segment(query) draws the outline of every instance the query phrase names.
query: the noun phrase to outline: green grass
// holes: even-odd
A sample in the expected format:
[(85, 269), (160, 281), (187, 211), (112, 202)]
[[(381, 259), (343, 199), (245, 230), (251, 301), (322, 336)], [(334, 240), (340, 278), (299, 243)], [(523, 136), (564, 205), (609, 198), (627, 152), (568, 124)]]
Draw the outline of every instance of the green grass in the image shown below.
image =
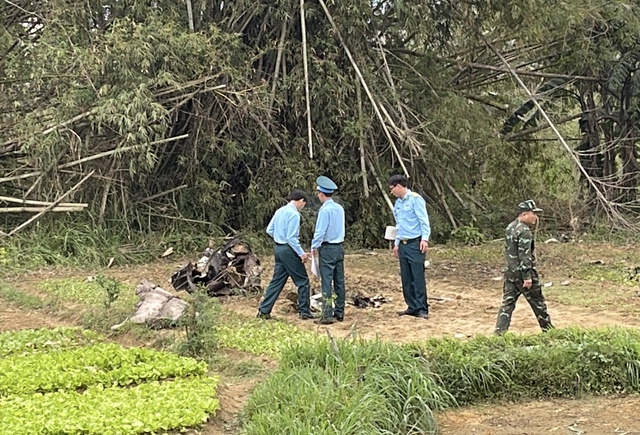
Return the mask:
[(245, 432), (252, 435), (272, 434), (275, 427), (283, 434), (393, 434), (410, 433), (431, 434), (436, 432), (434, 411), (454, 404), (453, 398), (443, 388), (439, 387), (430, 372), (427, 360), (415, 354), (415, 348), (374, 341), (338, 341), (334, 346), (327, 340), (311, 342), (299, 342), (283, 352), (280, 369), (264, 383), (257, 387), (244, 410)]
[(455, 397), (458, 403), (464, 404), (496, 399), (505, 400), (579, 396), (586, 393), (593, 394), (628, 393), (640, 391), (640, 330), (619, 328), (589, 329), (569, 328), (553, 330), (545, 334), (529, 335), (518, 335), (508, 334), (503, 337), (491, 337), (479, 336), (467, 341), (444, 338), (432, 339), (420, 346), (426, 355), (433, 371), (441, 381), (441, 385)]
[(335, 346), (326, 341), (302, 341), (282, 351), (279, 369), (253, 393), (244, 412), (245, 432), (251, 435), (269, 434), (273, 427), (283, 428), (282, 434), (361, 434), (436, 433), (435, 411), (456, 406), (495, 401), (513, 401), (562, 397), (571, 398), (589, 394), (623, 394), (640, 392), (640, 330), (619, 328), (590, 329), (570, 328), (534, 335), (478, 336), (469, 340), (434, 338), (423, 343), (403, 345), (373, 341), (356, 341), (338, 340)]
[(0, 298), (20, 308), (31, 310), (38, 310), (43, 308), (46, 306), (46, 302), (39, 298), (30, 294), (21, 291), (9, 284), (0, 280)]
[[(89, 281), (83, 278), (65, 278), (61, 279), (54, 279), (43, 281), (36, 286), (38, 290), (47, 294), (56, 296), (66, 301), (79, 302), (92, 307), (103, 307), (108, 299), (107, 293), (97, 280)], [(128, 308), (132, 313), (138, 300), (134, 288), (123, 284), (119, 284), (119, 296), (111, 306), (115, 308)]]

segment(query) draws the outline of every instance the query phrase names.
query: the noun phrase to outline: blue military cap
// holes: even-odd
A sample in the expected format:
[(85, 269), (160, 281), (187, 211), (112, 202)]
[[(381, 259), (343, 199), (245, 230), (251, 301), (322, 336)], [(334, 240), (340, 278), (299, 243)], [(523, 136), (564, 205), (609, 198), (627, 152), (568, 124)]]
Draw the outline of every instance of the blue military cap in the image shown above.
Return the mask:
[(323, 193), (330, 194), (331, 194), (336, 190), (338, 189), (337, 185), (329, 178), (325, 176), (321, 176), (316, 179), (317, 186), (317, 190)]

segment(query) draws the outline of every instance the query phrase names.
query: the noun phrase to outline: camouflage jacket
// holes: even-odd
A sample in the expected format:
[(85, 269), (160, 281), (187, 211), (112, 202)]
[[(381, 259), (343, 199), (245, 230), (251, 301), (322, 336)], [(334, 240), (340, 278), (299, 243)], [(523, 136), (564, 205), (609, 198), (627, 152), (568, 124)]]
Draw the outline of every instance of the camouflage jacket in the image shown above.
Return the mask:
[(506, 266), (504, 271), (506, 279), (510, 281), (523, 280), (532, 279), (532, 272), (536, 271), (536, 262), (534, 246), (535, 244), (533, 234), (526, 224), (516, 219), (507, 226), (505, 233), (505, 252)]

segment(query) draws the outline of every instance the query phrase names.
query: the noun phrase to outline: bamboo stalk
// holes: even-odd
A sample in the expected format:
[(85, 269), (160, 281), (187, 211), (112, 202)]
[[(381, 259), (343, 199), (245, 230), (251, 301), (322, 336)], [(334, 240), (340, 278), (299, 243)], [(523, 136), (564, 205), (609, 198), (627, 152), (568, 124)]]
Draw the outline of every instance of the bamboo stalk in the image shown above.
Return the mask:
[(387, 192), (386, 188), (385, 190), (381, 182), (376, 173), (375, 168), (372, 163), (369, 159), (367, 159), (370, 169), (373, 174), (381, 193), (385, 200), (391, 211), (393, 211), (394, 206), (387, 194)]
[[(120, 152), (127, 152), (144, 146), (144, 144), (137, 144), (139, 145), (134, 145), (103, 152), (64, 164), (58, 166), (56, 170), (64, 169), (94, 160), (102, 158)], [(44, 171), (36, 171), (16, 176), (0, 178), (0, 183), (33, 177), (41, 174)], [(188, 137), (188, 133), (183, 135), (177, 136), (156, 141), (150, 143), (147, 145), (155, 145), (182, 139)]]
[(188, 17), (189, 28), (192, 33), (194, 30), (194, 24), (193, 15), (192, 4), (191, 0), (186, 0), (187, 11)]
[(50, 205), (32, 217), (15, 228), (4, 237), (9, 237), (16, 233), (27, 226), (31, 223), (38, 219), (55, 207), (65, 198), (73, 192), (94, 174), (96, 170), (93, 170), (83, 178), (75, 185)]
[(67, 206), (55, 206), (47, 210), (47, 207), (4, 207), (0, 208), (0, 213), (22, 213), (20, 212), (30, 213), (46, 211), (55, 212), (78, 212), (83, 211), (85, 207), (81, 207), (73, 206), (75, 207)]
[(454, 218), (446, 200), (444, 193), (434, 176), (430, 174), (428, 177), (432, 183), (439, 197), (440, 197), (441, 203), (446, 213), (448, 218), (454, 229), (458, 229), (458, 225)]
[(188, 187), (187, 183), (179, 186), (159, 193), (149, 196), (138, 201), (139, 202), (141, 203), (149, 201), (176, 191), (181, 190)]
[(360, 165), (361, 169), (361, 174), (364, 192), (364, 197), (369, 199), (369, 190), (365, 158), (365, 152), (364, 147), (365, 139), (364, 141), (363, 122), (362, 97), (361, 96), (361, 86), (359, 82), (356, 82), (356, 92), (358, 107), (359, 140)]
[(598, 199), (611, 216), (615, 217), (619, 222), (626, 226), (630, 226), (628, 222), (611, 204), (597, 186), (595, 182), (583, 166), (571, 147), (567, 143), (564, 138), (541, 105), (536, 96), (532, 93), (519, 76), (519, 72), (513, 69), (509, 63), (504, 58), (500, 52), (483, 37), (485, 44), (495, 53), (518, 84), (525, 92), (534, 104), (552, 130), (555, 135), (576, 165), (581, 173), (584, 175), (588, 183), (594, 190)]
[(58, 128), (65, 127), (91, 114), (93, 110), (91, 110), (80, 114), (68, 120), (56, 125), (46, 129), (41, 133), (44, 135), (46, 135), (58, 129)]
[(320, 4), (324, 11), (338, 39), (346, 53), (360, 80), (379, 120), (387, 138), (389, 141), (397, 157), (406, 177), (409, 178), (409, 174), (407, 169), (388, 129), (376, 101), (368, 87), (368, 86), (348, 47), (345, 42), (326, 5), (324, 0), (319, 0)]
[(302, 34), (303, 64), (304, 70), (305, 86), (307, 121), (308, 138), (309, 154), (309, 158), (312, 159), (313, 155), (312, 129), (310, 105), (309, 80), (306, 33), (306, 23), (304, 7), (304, 0), (300, 0), (300, 15)]
[[(10, 197), (0, 196), (0, 201), (29, 205), (39, 205), (46, 206), (51, 205), (51, 202), (47, 202), (34, 200), (29, 200)], [(62, 207), (81, 207), (83, 208), (89, 205), (86, 203), (59, 203), (58, 205)]]
[(113, 182), (113, 176), (117, 161), (117, 159), (113, 159), (109, 171), (109, 175), (104, 186), (98, 217), (98, 222), (101, 227), (104, 223), (104, 218), (106, 211), (109, 193), (111, 189)]
[(286, 16), (282, 24), (280, 39), (278, 45), (278, 49), (277, 53), (273, 79), (272, 80), (271, 93), (269, 99), (269, 109), (271, 110), (275, 96), (275, 92), (280, 72), (280, 65), (282, 58), (284, 47), (286, 32), (288, 21), (288, 16)]

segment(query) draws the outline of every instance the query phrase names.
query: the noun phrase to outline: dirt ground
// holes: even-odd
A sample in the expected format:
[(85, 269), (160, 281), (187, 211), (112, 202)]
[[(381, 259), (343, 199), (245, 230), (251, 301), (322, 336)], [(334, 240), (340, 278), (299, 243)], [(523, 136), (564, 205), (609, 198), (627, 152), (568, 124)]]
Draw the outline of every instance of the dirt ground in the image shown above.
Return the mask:
[[(382, 295), (388, 302), (377, 308), (360, 309), (348, 304), (344, 322), (328, 326), (322, 326), (298, 319), (294, 307), (284, 296), (295, 288), (289, 282), (271, 314), (298, 326), (321, 333), (328, 327), (335, 336), (347, 336), (355, 330), (361, 337), (403, 342), (424, 340), (429, 337), (446, 335), (460, 338), (492, 332), (501, 298), (501, 245), (495, 244), (461, 250), (434, 247), (429, 254), (432, 265), (427, 271), (430, 318), (426, 320), (409, 317), (397, 317), (396, 312), (406, 308), (402, 296), (398, 264), (387, 250), (346, 255), (346, 283), (348, 296), (358, 293), (368, 296)], [(640, 263), (640, 255), (633, 246), (589, 245), (563, 244), (541, 247), (543, 281), (553, 285), (544, 289), (553, 323), (559, 328), (575, 325), (593, 327), (611, 325), (640, 327), (640, 283), (620, 278)], [(500, 435), (553, 433), (562, 434), (640, 434), (640, 397), (617, 398), (586, 398), (579, 400), (558, 400), (513, 404), (496, 404), (450, 411), (438, 415), (442, 434), (493, 434)], [(221, 411), (204, 434), (235, 433), (237, 429), (236, 417), (259, 378), (221, 382), (220, 391)], [(168, 280), (172, 273), (187, 262), (183, 259), (167, 259), (141, 267), (115, 267), (107, 271), (109, 275), (133, 287), (142, 279), (150, 280), (169, 290)], [(0, 309), (0, 330), (57, 325), (63, 323), (52, 317), (5, 307)], [(511, 331), (518, 333), (536, 333), (539, 328), (525, 300), (521, 298), (514, 313)], [(27, 278), (11, 279), (13, 284), (23, 290), (33, 290), (35, 283), (44, 278), (91, 275), (91, 271), (56, 270), (37, 273)], [(255, 315), (260, 298), (231, 297), (222, 302), (226, 308), (249, 317)], [(271, 256), (262, 256), (263, 286), (267, 287), (272, 271)], [(319, 292), (319, 282), (313, 281), (312, 289)]]
[(45, 328), (51, 328), (68, 325), (68, 323), (54, 317), (38, 312), (31, 312), (18, 309), (11, 306), (0, 306), (0, 332), (5, 331), (10, 331), (28, 329)]

